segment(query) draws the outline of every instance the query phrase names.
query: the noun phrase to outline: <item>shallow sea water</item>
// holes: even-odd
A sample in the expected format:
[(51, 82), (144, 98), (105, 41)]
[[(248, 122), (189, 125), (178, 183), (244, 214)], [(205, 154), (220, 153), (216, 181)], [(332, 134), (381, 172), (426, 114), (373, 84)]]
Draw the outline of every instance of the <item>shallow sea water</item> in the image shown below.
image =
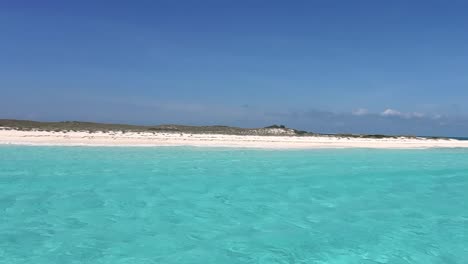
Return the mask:
[(394, 150), (344, 149), (340, 150), (294, 150), (290, 151), (186, 148), (24, 147), (0, 146), (0, 263), (113, 263), (332, 263), (468, 263), (468, 149)]

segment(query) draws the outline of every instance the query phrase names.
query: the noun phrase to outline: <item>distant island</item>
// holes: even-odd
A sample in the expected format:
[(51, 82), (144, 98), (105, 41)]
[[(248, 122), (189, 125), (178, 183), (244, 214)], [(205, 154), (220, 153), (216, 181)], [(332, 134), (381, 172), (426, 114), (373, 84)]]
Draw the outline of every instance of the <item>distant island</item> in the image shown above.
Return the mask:
[[(27, 120), (5, 119), (0, 119), (0, 127), (24, 131), (28, 131), (35, 130), (39, 131), (60, 132), (86, 131), (91, 133), (100, 132), (115, 132), (119, 131), (124, 133), (131, 132), (146, 132), (150, 133), (154, 132), (177, 133), (200, 134), (244, 135), (265, 136), (329, 136), (359, 138), (397, 138), (401, 137), (410, 138), (416, 138), (416, 136), (410, 135), (393, 135), (371, 134), (328, 134), (311, 132), (289, 128), (284, 125), (273, 125), (260, 128), (244, 128), (220, 125), (206, 126), (196, 126), (169, 124), (151, 126), (120, 124), (116, 124), (89, 122), (73, 121), (49, 122), (43, 122)], [(441, 137), (424, 137), (427, 138), (443, 138)]]
[(144, 147), (157, 146), (181, 146), (255, 148), (288, 149), (337, 148), (390, 148), (401, 149), (424, 148), (447, 148), (468, 147), (468, 141), (464, 141), (446, 138), (407, 136), (381, 135), (347, 134), (321, 134), (289, 128), (283, 125), (275, 125), (259, 128), (242, 128), (218, 125), (212, 126), (164, 125), (147, 126), (70, 121), (58, 122), (41, 122), (25, 120), (0, 119), (0, 145), (42, 145), (65, 146), (140, 146)]

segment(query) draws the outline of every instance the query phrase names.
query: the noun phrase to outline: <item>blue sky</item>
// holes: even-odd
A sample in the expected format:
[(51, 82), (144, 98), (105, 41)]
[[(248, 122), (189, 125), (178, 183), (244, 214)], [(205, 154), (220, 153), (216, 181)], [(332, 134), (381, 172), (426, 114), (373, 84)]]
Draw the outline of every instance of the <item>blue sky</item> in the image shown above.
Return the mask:
[(468, 136), (468, 2), (463, 1), (231, 1), (0, 1), (0, 118), (13, 118), (43, 120), (78, 120), (143, 124), (178, 123), (201, 125), (217, 124), (256, 127), (279, 123), (302, 129), (320, 132), (341, 132)]

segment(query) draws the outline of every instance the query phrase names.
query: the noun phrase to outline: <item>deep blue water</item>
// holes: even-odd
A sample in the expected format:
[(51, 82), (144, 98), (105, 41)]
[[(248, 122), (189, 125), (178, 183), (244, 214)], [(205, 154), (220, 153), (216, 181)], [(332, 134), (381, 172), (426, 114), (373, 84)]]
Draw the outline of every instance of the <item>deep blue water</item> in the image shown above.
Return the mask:
[(70, 147), (22, 147), (0, 146), (0, 263), (113, 263), (399, 263), (468, 263), (468, 149), (397, 150), (367, 150), (363, 149), (287, 151), (187, 148), (98, 148)]

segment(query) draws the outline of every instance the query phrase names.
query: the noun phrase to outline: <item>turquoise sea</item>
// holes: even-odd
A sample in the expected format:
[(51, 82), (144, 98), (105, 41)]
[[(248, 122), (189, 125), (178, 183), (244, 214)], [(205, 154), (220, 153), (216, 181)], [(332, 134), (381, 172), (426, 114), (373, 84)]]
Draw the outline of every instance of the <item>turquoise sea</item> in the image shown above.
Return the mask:
[(39, 147), (0, 146), (0, 263), (14, 264), (19, 263), (104, 263), (108, 264), (129, 263), (324, 263), (336, 264), (361, 263), (445, 263), (468, 263), (468, 149), (385, 150), (347, 149), (274, 151), (269, 150), (215, 149), (177, 147), (156, 148)]

